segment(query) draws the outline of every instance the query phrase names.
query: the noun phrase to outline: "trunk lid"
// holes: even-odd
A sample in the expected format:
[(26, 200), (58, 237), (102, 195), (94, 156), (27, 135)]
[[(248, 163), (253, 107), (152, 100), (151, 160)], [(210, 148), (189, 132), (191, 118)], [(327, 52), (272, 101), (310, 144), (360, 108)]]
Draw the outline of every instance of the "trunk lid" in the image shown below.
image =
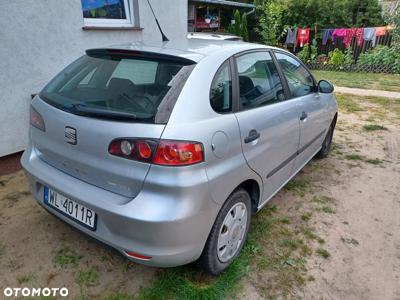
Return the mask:
[[(160, 124), (129, 123), (107, 120), (103, 120), (79, 116), (61, 110), (51, 106), (36, 97), (31, 104), (43, 117), (46, 127), (45, 133), (32, 126), (31, 131), (32, 143), (43, 161), (65, 173), (91, 184), (127, 197), (135, 197), (140, 191), (151, 164), (121, 158), (108, 154), (108, 147), (112, 140), (122, 137), (154, 138), (159, 139), (166, 125)], [(71, 138), (70, 132), (67, 128), (71, 128), (76, 131), (76, 145), (66, 142)]]

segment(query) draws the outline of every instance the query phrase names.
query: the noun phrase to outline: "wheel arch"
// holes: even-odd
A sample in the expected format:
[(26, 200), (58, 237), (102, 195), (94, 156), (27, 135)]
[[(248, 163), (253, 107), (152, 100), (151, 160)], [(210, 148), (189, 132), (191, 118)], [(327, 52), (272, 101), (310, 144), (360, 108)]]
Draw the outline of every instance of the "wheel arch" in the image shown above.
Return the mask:
[(256, 180), (252, 179), (249, 179), (244, 181), (236, 187), (232, 193), (236, 190), (239, 189), (243, 189), (248, 192), (249, 195), (251, 199), (252, 207), (252, 211), (254, 214), (257, 210), (261, 195), (261, 190), (259, 184)]

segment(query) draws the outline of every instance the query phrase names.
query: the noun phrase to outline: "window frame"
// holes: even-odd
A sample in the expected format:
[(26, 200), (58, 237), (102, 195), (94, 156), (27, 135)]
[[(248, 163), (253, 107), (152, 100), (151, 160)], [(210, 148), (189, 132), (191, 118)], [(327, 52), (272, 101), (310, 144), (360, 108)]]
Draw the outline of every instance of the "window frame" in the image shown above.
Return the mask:
[[(254, 109), (259, 109), (273, 105), (277, 105), (281, 103), (285, 102), (291, 99), (290, 96), (291, 96), (289, 88), (286, 79), (283, 74), (279, 64), (278, 63), (274, 54), (271, 49), (265, 48), (258, 49), (253, 49), (240, 52), (232, 56), (232, 70), (233, 74), (232, 75), (234, 87), (234, 92), (232, 93), (234, 97), (235, 108), (235, 112), (239, 112), (250, 111)], [(267, 104), (263, 106), (246, 109), (241, 109), (240, 104), (240, 94), (239, 77), (239, 73), (237, 67), (237, 58), (241, 56), (257, 52), (265, 52), (269, 54), (277, 70), (282, 86), (286, 99), (282, 101), (273, 103)]]
[(122, 0), (124, 4), (124, 7), (126, 19), (118, 19), (96, 18), (87, 18), (83, 17), (83, 10), (81, 5), (81, 11), (83, 19), (84, 28), (111, 28), (109, 29), (116, 28), (130, 28), (139, 27), (138, 0)]
[[(289, 97), (287, 100), (301, 98), (318, 92), (317, 82), (315, 78), (309, 69), (304, 63), (304, 62), (299, 59), (294, 55), (292, 53), (274, 49), (270, 52), (272, 52), (275, 62), (282, 75), (285, 82), (285, 86), (286, 86)], [(313, 80), (313, 90), (311, 93), (301, 96), (295, 97), (297, 96), (293, 95), (290, 89), (289, 84), (285, 76), (277, 58), (275, 54), (279, 53), (290, 57), (299, 62), (301, 66), (303, 66), (308, 74), (310, 75)]]

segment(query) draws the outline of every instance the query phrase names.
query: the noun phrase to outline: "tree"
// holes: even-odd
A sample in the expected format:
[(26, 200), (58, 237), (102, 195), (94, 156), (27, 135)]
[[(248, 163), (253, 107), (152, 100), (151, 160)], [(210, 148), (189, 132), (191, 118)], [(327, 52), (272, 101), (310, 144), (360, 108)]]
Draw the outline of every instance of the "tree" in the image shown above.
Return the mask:
[(283, 20), (284, 6), (277, 2), (272, 1), (258, 7), (259, 23), (258, 33), (260, 34), (262, 42), (263, 42), (269, 45), (277, 45), (280, 34), (283, 30)]
[(280, 38), (284, 29), (289, 26), (310, 27), (316, 25), (320, 28), (332, 28), (370, 26), (377, 26), (384, 25), (382, 14), (382, 8), (377, 0), (337, 0), (333, 1), (329, 0), (255, 0), (259, 4), (256, 11), (259, 22), (258, 31), (263, 41), (272, 44), (276, 44)]
[(242, 17), (241, 32), (241, 36), (242, 36), (244, 41), (249, 41), (249, 36), (247, 20), (247, 15), (245, 12)]
[(379, 25), (383, 24), (382, 12), (382, 8), (378, 1), (379, 0), (348, 0), (346, 5), (347, 9), (351, 16), (351, 26), (370, 26)]
[(241, 31), (241, 16), (239, 11), (237, 10), (236, 9), (234, 16), (235, 23), (234, 26), (234, 34), (238, 35), (236, 36), (241, 36), (242, 32)]
[(392, 28), (393, 42), (400, 45), (400, 6), (398, 6), (396, 10), (393, 14), (388, 17), (388, 22)]

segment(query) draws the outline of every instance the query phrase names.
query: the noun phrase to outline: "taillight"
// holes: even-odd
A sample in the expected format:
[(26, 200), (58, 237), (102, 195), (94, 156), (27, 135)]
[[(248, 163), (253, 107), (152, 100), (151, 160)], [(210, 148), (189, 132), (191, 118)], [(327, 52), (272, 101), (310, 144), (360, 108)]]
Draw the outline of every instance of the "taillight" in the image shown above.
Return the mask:
[(31, 106), (30, 109), (30, 124), (40, 130), (45, 131), (45, 124), (43, 119), (41, 115)]
[(180, 166), (191, 165), (202, 162), (204, 159), (204, 152), (202, 143), (181, 141), (163, 140), (159, 141), (147, 139), (118, 139), (111, 142), (108, 149), (110, 154), (128, 159), (168, 166)]
[(145, 162), (151, 162), (157, 146), (157, 142), (152, 140), (130, 139), (119, 139), (111, 142), (108, 149), (110, 154), (114, 155), (128, 159), (140, 161)]
[(154, 164), (174, 166), (190, 165), (202, 162), (204, 160), (203, 149), (202, 144), (194, 142), (190, 142), (162, 140), (159, 143), (156, 154), (153, 161)]

